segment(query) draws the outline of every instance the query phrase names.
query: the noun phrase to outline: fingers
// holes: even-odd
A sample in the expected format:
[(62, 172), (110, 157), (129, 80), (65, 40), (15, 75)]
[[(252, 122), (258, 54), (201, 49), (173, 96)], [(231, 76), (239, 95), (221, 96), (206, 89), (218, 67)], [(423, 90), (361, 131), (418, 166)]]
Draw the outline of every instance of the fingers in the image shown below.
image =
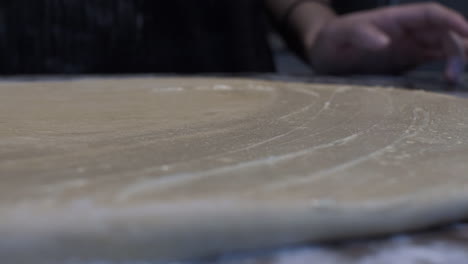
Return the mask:
[(351, 36), (351, 40), (352, 44), (358, 47), (362, 47), (368, 49), (372, 51), (376, 51), (381, 50), (385, 48), (390, 44), (391, 40), (389, 36), (384, 32), (374, 25), (369, 23), (368, 24), (364, 24), (359, 27), (356, 27), (353, 36)]
[[(449, 80), (456, 80), (460, 73), (460, 67), (462, 60), (455, 58), (443, 48), (446, 34), (453, 31), (462, 37), (468, 39), (468, 23), (461, 15), (454, 11), (438, 4), (412, 4), (355, 13), (338, 18), (327, 26), (326, 34), (322, 34), (325, 44), (320, 47), (335, 54), (333, 63), (338, 63), (342, 65), (349, 65), (342, 72), (356, 71), (369, 72), (384, 71), (393, 72), (404, 71), (427, 62), (440, 59), (448, 58), (446, 75)], [(321, 52), (316, 52), (315, 57), (325, 57)]]
[(444, 45), (447, 58), (447, 62), (445, 72), (445, 76), (448, 81), (454, 84), (459, 83), (463, 74), (465, 69), (466, 59), (466, 52), (465, 41), (457, 34), (453, 32), (449, 32), (449, 33), (445, 39), (445, 43)]
[(445, 28), (449, 30), (453, 31), (463, 36), (468, 37), (468, 23), (464, 17), (459, 13), (451, 9), (445, 7), (439, 4), (432, 4), (425, 6), (425, 19), (429, 21), (426, 23), (432, 23), (441, 28)]
[(397, 7), (393, 7), (392, 12), (386, 16), (390, 19), (395, 19), (404, 27), (414, 30), (420, 30), (423, 28), (431, 27), (440, 30), (451, 30), (465, 37), (468, 37), (468, 22), (460, 13), (436, 3), (427, 3), (423, 4), (416, 4), (404, 5)]
[(457, 56), (454, 56), (447, 58), (447, 62), (444, 74), (447, 81), (453, 84), (457, 84), (460, 83), (461, 79), (462, 79), (465, 67), (465, 60), (462, 58)]
[[(375, 16), (378, 25), (390, 30), (395, 33), (391, 36), (397, 38), (395, 46), (404, 46), (410, 43), (409, 35), (419, 47), (412, 53), (408, 53), (408, 56), (414, 56), (420, 64), (436, 59), (445, 58), (447, 62), (445, 70), (445, 76), (448, 81), (452, 83), (458, 83), (465, 69), (466, 57), (466, 46), (462, 38), (468, 38), (468, 22), (460, 13), (436, 3), (427, 3), (423, 4), (413, 4), (400, 6), (389, 9), (380, 16)], [(453, 35), (457, 36), (454, 40)]]

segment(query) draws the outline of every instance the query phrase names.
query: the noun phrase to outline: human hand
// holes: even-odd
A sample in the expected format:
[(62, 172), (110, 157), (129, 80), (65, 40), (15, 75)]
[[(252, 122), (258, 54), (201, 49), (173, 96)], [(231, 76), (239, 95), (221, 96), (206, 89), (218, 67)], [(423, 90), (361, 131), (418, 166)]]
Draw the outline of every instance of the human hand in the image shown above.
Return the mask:
[(427, 3), (423, 4), (414, 4), (390, 7), (355, 13), (335, 18), (325, 25), (312, 43), (307, 44), (311, 64), (317, 72), (333, 74), (372, 73), (376, 74), (389, 73), (401, 73), (431, 61), (443, 59), (448, 59), (446, 74), (448, 80), (453, 81), (454, 64), (454, 49), (449, 37), (454, 32), (459, 36), (465, 53), (468, 49), (468, 23), (463, 16), (455, 11), (434, 3)]

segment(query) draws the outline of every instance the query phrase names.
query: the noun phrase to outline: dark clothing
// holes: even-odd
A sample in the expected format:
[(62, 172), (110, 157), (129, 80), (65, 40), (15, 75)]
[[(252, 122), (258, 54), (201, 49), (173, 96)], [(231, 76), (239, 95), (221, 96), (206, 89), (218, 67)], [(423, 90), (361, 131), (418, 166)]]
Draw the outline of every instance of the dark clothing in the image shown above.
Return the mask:
[(344, 14), (352, 12), (364, 10), (374, 8), (381, 6), (390, 2), (389, 0), (361, 0), (357, 1), (341, 0), (334, 0), (332, 5), (335, 11), (339, 14)]
[(274, 70), (273, 60), (267, 42), (261, 1), (251, 0), (170, 0), (166, 1), (150, 0), (0, 0), (0, 74), (71, 73), (132, 73), (165, 72), (184, 73), (207, 72), (262, 72)]

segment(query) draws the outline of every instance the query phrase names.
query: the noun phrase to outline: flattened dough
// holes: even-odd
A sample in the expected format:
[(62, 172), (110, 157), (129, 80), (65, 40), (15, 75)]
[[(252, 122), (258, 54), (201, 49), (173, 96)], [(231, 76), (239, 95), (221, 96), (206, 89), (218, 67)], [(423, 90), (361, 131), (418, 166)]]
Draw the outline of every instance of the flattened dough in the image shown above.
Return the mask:
[(399, 232), (468, 217), (468, 102), (462, 99), (431, 93), (390, 88), (272, 82), (243, 79), (161, 78), (91, 79), (66, 81), (0, 82), (0, 259), (24, 263), (54, 263), (68, 259), (165, 260), (190, 258), (231, 251), (295, 243)]

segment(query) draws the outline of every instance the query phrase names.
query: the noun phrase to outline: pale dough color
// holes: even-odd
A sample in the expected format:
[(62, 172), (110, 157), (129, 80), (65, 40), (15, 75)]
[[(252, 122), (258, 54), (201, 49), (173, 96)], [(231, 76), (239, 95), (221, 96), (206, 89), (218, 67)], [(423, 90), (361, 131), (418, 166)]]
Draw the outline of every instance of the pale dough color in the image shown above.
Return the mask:
[(381, 234), (410, 230), (468, 217), (468, 101), (438, 94), (389, 88), (271, 82), (244, 79), (156, 78), (89, 79), (49, 81), (0, 82), (0, 260), (15, 263), (61, 263), (65, 260), (160, 260), (187, 259), (232, 251), (276, 246), (295, 243)]

